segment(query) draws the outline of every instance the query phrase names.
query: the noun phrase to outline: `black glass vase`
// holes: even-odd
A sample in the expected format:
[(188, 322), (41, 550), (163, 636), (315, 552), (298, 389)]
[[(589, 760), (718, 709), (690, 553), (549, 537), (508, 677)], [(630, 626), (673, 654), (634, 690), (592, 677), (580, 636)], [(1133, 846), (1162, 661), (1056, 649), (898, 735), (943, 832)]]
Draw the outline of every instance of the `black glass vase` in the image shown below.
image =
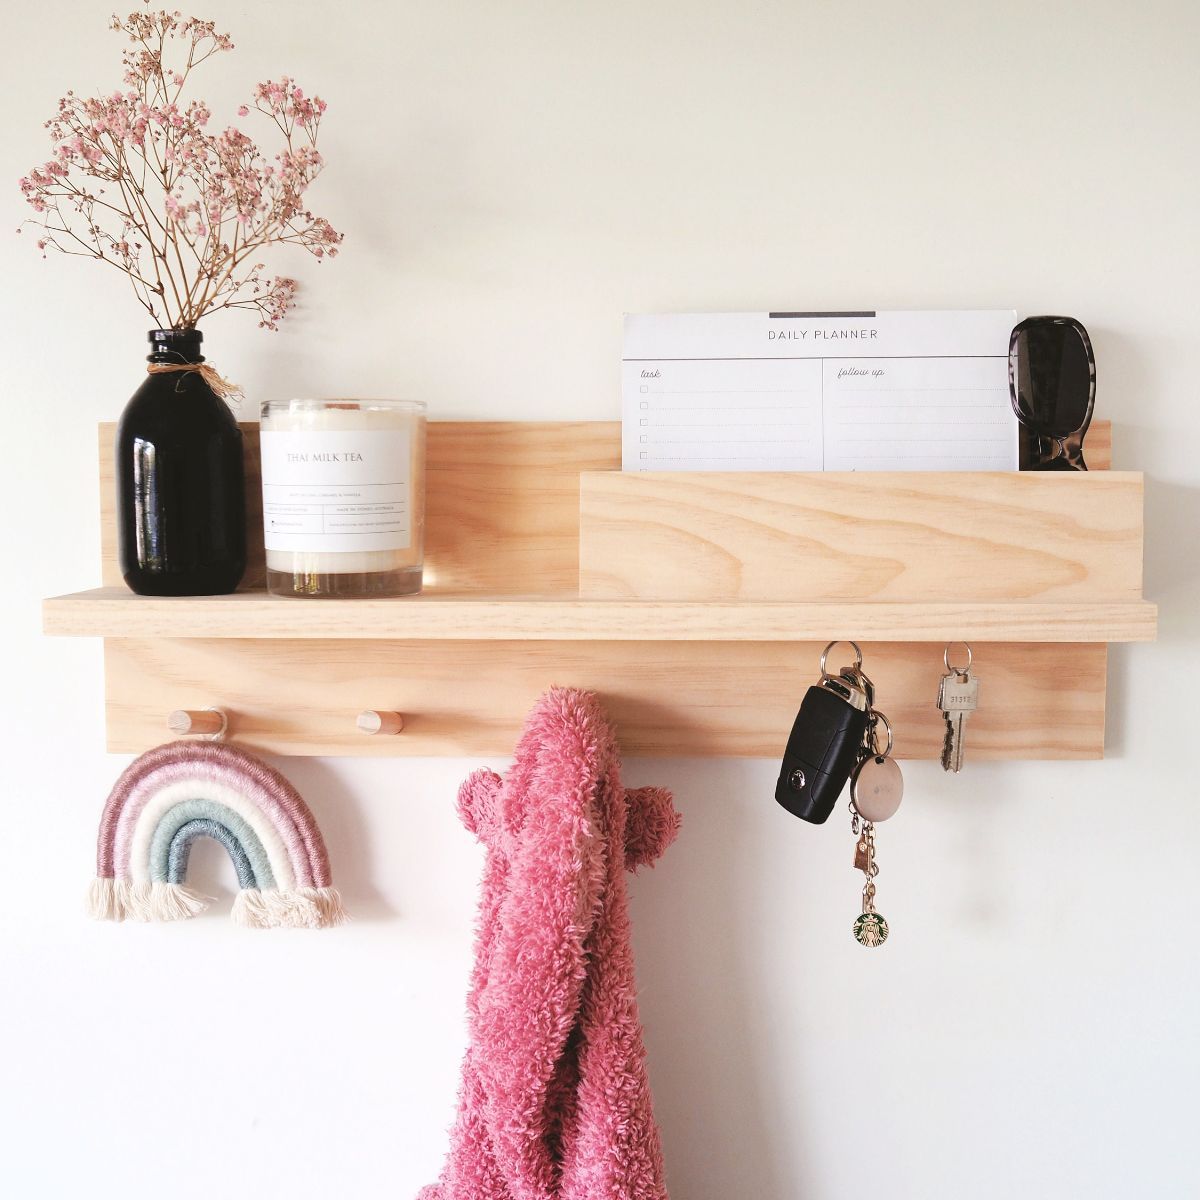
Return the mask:
[[(152, 372), (128, 402), (118, 425), (116, 452), (120, 567), (127, 585), (137, 594), (167, 596), (224, 594), (236, 590), (246, 566), (245, 492), (242, 435), (232, 411), (197, 371)], [(196, 329), (150, 330), (150, 364), (197, 364), (205, 361), (201, 352), (202, 333)]]

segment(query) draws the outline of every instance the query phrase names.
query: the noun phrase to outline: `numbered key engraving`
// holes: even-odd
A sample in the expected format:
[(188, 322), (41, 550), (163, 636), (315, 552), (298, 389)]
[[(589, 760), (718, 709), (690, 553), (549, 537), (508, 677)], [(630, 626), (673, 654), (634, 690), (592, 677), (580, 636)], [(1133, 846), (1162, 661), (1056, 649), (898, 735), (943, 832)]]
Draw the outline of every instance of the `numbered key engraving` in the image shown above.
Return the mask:
[(943, 676), (939, 688), (937, 704), (946, 723), (945, 737), (941, 762), (945, 771), (959, 772), (963, 763), (965, 724), (971, 713), (978, 707), (979, 693), (979, 679), (967, 672), (957, 671)]

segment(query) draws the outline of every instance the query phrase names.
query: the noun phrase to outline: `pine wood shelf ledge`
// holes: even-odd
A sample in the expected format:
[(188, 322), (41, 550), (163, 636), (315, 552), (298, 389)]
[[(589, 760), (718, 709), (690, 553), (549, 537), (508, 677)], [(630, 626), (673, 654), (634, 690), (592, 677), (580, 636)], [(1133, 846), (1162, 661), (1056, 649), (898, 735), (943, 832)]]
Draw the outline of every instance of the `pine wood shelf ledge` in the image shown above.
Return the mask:
[(630, 600), (577, 600), (540, 597), (464, 597), (433, 593), (399, 600), (339, 600), (300, 601), (251, 592), (216, 597), (138, 598), (122, 587), (109, 587), (48, 599), (44, 605), (44, 632), (52, 635), (127, 638), (437, 640), (491, 641), (746, 642), (810, 641), (843, 638), (872, 641), (919, 642), (970, 639), (990, 642), (1093, 643), (1153, 641), (1156, 628), (1156, 605), (1145, 601), (1083, 602), (970, 602), (953, 604), (921, 602), (685, 602)]
[[(971, 725), (971, 758), (1098, 758), (1103, 753), (1108, 643), (1154, 640), (1158, 613), (1141, 595), (1142, 482), (1139, 474), (1101, 470), (1071, 480), (1014, 476), (621, 476), (617, 423), (443, 422), (429, 426), (425, 594), (414, 598), (354, 601), (282, 599), (262, 592), (262, 540), (252, 546), (245, 590), (229, 596), (161, 599), (135, 596), (120, 582), (112, 505), (112, 425), (100, 427), (102, 587), (44, 601), (47, 634), (104, 638), (108, 749), (135, 753), (165, 739), (168, 712), (218, 707), (229, 715), (229, 736), (259, 751), (303, 755), (508, 754), (532, 701), (553, 682), (600, 692), (629, 754), (777, 756), (825, 640), (854, 638), (862, 643), (901, 757), (937, 758), (943, 729), (933, 699), (945, 641), (970, 639), (984, 691)], [(404, 713), (401, 737), (363, 738), (356, 721), (364, 710)], [(260, 529), (257, 427), (246, 425), (250, 531)], [(1098, 422), (1088, 440), (1089, 462), (1108, 468), (1110, 429)]]

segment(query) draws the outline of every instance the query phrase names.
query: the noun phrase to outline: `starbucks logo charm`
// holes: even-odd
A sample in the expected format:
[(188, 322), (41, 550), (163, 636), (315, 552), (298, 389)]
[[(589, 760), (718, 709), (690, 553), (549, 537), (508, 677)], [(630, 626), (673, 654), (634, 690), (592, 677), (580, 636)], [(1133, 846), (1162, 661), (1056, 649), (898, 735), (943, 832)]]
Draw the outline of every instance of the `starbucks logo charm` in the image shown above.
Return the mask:
[(856, 920), (853, 927), (853, 934), (859, 944), (868, 947), (877, 947), (887, 940), (889, 928), (884, 916), (872, 910), (861, 914)]

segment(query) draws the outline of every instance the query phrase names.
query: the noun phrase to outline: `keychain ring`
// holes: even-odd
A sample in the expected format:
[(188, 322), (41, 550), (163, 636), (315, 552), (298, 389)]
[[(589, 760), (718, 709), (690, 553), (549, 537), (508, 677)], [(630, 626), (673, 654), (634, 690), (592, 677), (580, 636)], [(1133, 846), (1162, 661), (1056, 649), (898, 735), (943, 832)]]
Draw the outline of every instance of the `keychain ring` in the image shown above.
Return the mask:
[[(822, 679), (827, 679), (831, 678), (828, 673), (826, 667), (828, 655), (835, 647), (843, 643), (839, 641), (833, 641), (827, 644), (820, 657), (820, 668)], [(863, 659), (861, 650), (856, 642), (849, 640), (844, 643), (852, 646), (855, 653), (855, 661), (852, 668), (855, 672), (861, 670)]]
[[(872, 713), (874, 722), (871, 729), (873, 747), (876, 758), (884, 759), (888, 757), (892, 751), (894, 742), (892, 728), (888, 719), (882, 711), (875, 709)], [(881, 752), (878, 746), (878, 731), (877, 726), (881, 721), (887, 734), (887, 741), (885, 749)]]
[[(964, 641), (959, 643), (951, 642), (945, 647), (943, 657), (946, 670), (960, 676), (968, 674), (973, 661), (973, 653), (970, 645)], [(953, 646), (960, 644), (965, 647), (967, 654), (966, 665), (961, 668), (953, 666), (950, 661), (950, 651)]]

